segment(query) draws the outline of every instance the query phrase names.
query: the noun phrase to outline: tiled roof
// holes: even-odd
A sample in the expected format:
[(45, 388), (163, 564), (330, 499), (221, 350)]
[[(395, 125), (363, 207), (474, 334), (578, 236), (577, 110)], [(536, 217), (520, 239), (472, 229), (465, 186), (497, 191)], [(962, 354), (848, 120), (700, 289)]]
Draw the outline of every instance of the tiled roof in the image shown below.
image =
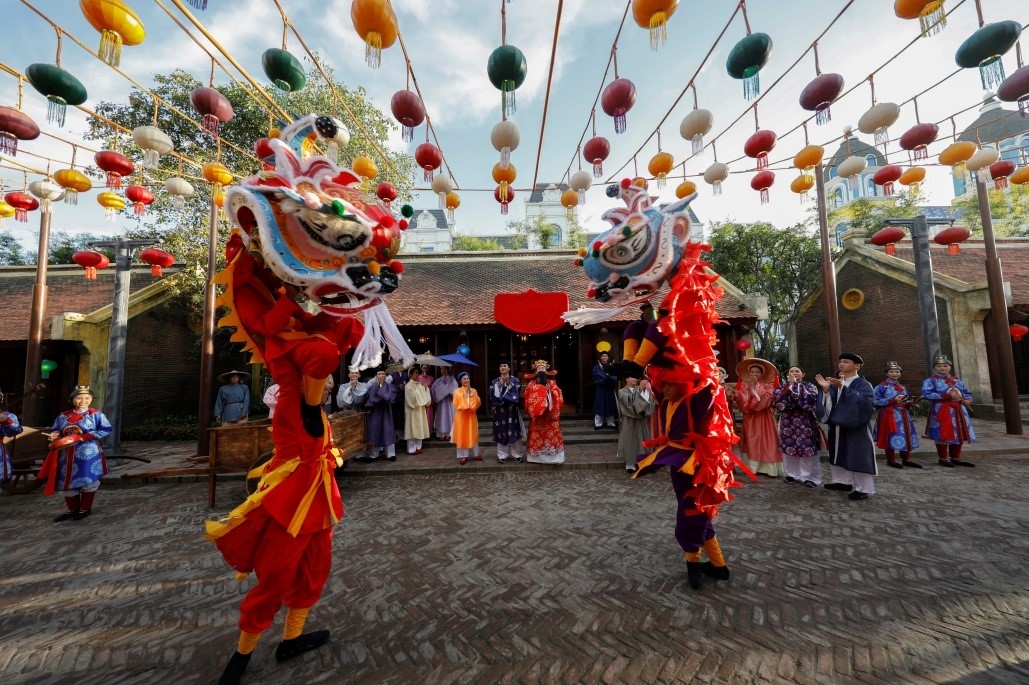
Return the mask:
[[(931, 254), (933, 270), (969, 284), (986, 284), (985, 261), (985, 247), (982, 239), (969, 239), (960, 245), (960, 254), (951, 256), (943, 246), (931, 245)], [(1010, 283), (1012, 294), (1012, 301), (1016, 306), (1029, 304), (1029, 238), (1008, 238), (997, 240), (997, 252), (1001, 263), (1004, 280)], [(913, 252), (909, 240), (897, 244), (896, 257), (913, 263)]]
[(554, 185), (559, 194), (570, 187), (565, 183), (551, 184), (553, 183), (537, 183), (531, 192), (527, 201), (526, 202), (531, 204), (535, 203), (539, 203), (543, 201), (543, 193), (550, 185)]
[(885, 164), (885, 158), (880, 150), (866, 143), (857, 137), (852, 135), (849, 140), (849, 147), (847, 141), (842, 142), (835, 152), (824, 164), (825, 168), (837, 166), (845, 159), (850, 156), (867, 157), (869, 154), (874, 155), (877, 162), (876, 166), (881, 166)]
[[(66, 312), (89, 313), (112, 303), (114, 290), (114, 269), (98, 271), (96, 280), (85, 280), (83, 268), (74, 265), (48, 266), (47, 273), (48, 292), (44, 320), (44, 337), (49, 338), (51, 318)], [(33, 287), (35, 282), (35, 266), (23, 267), (0, 267), (0, 299), (3, 303), (3, 315), (0, 319), (0, 340), (28, 340), (29, 333)], [(134, 268), (131, 277), (131, 288), (133, 292), (153, 283), (155, 279), (151, 276), (148, 268)]]
[(990, 144), (1014, 138), (1029, 131), (1029, 124), (1026, 120), (1019, 116), (1017, 111), (1002, 108), (997, 98), (990, 98), (980, 110), (979, 116), (958, 136), (957, 140), (974, 142), (978, 144)]
[[(493, 297), (499, 293), (519, 293), (531, 288), (543, 292), (568, 292), (571, 309), (602, 306), (586, 298), (588, 283), (580, 268), (573, 266), (574, 250), (557, 251), (479, 252), (462, 252), (412, 256), (402, 258), (405, 268), (402, 286), (387, 297), (387, 305), (397, 324), (403, 326), (496, 326), (493, 310)], [(718, 315), (727, 320), (756, 319), (756, 312), (728, 294), (717, 305)], [(631, 309), (615, 317), (612, 321), (631, 321), (638, 317), (638, 310)]]

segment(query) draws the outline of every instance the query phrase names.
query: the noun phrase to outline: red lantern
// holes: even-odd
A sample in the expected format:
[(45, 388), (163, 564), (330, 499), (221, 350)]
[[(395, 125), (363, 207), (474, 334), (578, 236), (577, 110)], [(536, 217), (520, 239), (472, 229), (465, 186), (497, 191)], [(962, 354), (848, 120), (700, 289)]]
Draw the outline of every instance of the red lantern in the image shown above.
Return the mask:
[(596, 136), (587, 141), (583, 149), (583, 156), (587, 162), (593, 165), (593, 174), (595, 178), (599, 178), (603, 175), (602, 163), (610, 155), (610, 145), (608, 140), (601, 136)]
[(16, 156), (19, 140), (35, 140), (40, 134), (39, 126), (30, 117), (19, 110), (5, 106), (0, 106), (0, 153)]
[(967, 227), (953, 226), (938, 233), (933, 239), (934, 242), (941, 245), (947, 245), (949, 254), (956, 255), (960, 253), (959, 243), (965, 241), (970, 235), (970, 231)]
[(21, 191), (14, 191), (6, 194), (4, 199), (7, 204), (15, 208), (15, 220), (21, 222), (28, 222), (27, 216), (28, 212), (36, 210), (39, 206), (39, 202), (31, 196)]
[(901, 178), (903, 171), (898, 165), (886, 165), (877, 170), (873, 177), (873, 181), (875, 184), (883, 187), (883, 195), (890, 196), (894, 194), (894, 183)]
[(398, 196), (398, 192), (393, 184), (386, 182), (380, 182), (375, 189), (375, 195), (381, 199), (388, 209), (392, 200), (396, 200)]
[(752, 344), (750, 340), (746, 338), (741, 338), (735, 343), (735, 347), (740, 353), (744, 353), (751, 348)]
[(425, 109), (422, 100), (415, 92), (406, 89), (397, 91), (391, 99), (391, 112), (401, 125), (403, 141), (412, 142), (414, 128), (420, 125), (425, 119)]
[(818, 76), (805, 87), (800, 95), (799, 102), (803, 109), (816, 112), (815, 120), (817, 125), (828, 123), (831, 119), (830, 105), (838, 98), (844, 87), (844, 80), (841, 75), (834, 73), (826, 73)]
[(106, 256), (94, 250), (81, 250), (75, 252), (72, 256), (72, 261), (85, 268), (85, 278), (88, 280), (95, 280), (97, 268), (102, 268), (105, 261), (109, 264), (109, 261)]
[(1029, 64), (1019, 68), (1004, 80), (997, 90), (997, 98), (1006, 102), (1017, 102), (1021, 118), (1025, 118), (1029, 109)]
[(505, 193), (501, 193), (501, 186), (498, 185), (494, 192), (494, 196), (497, 202), (501, 203), (501, 215), (508, 215), (508, 205), (514, 198), (515, 192), (508, 186)]
[(621, 78), (616, 78), (604, 88), (601, 99), (601, 106), (605, 113), (614, 118), (614, 124), (615, 132), (619, 134), (626, 130), (626, 114), (635, 103), (636, 93), (635, 85), (629, 79)]
[(757, 169), (760, 170), (767, 168), (768, 164), (768, 155), (775, 145), (777, 139), (776, 135), (772, 130), (762, 130), (757, 131), (749, 137), (744, 146), (744, 153), (748, 156), (757, 159)]
[(121, 188), (121, 181), (122, 177), (131, 175), (134, 171), (134, 165), (126, 156), (116, 151), (108, 150), (99, 151), (95, 156), (95, 162), (100, 169), (107, 172), (106, 187), (112, 189), (117, 189)]
[(927, 158), (927, 146), (936, 140), (939, 132), (939, 126), (933, 123), (919, 123), (912, 127), (902, 135), (899, 142), (900, 147), (912, 153), (912, 160), (915, 161)]
[(1010, 325), (1009, 330), (1010, 334), (1014, 342), (1018, 343), (1022, 341), (1023, 337), (1029, 332), (1029, 327), (1018, 323)]
[(416, 161), (424, 171), (423, 177), (425, 181), (430, 181), (433, 179), (434, 171), (440, 167), (442, 163), (442, 154), (436, 146), (428, 142), (417, 145), (414, 156)]
[(219, 134), (220, 124), (227, 122), (233, 118), (234, 114), (233, 108), (229, 100), (216, 89), (208, 87), (201, 87), (192, 91), (190, 98), (192, 105), (202, 116), (202, 122), (203, 128), (216, 138)]
[(905, 234), (904, 230), (896, 226), (887, 226), (872, 235), (870, 242), (875, 245), (880, 246), (884, 246), (884, 250), (887, 255), (896, 255), (896, 248), (895, 244), (904, 238)]
[(133, 211), (136, 216), (142, 216), (145, 212), (146, 206), (154, 201), (154, 196), (152, 192), (143, 186), (139, 185), (131, 185), (126, 189), (125, 194), (126, 198), (133, 203)]
[(775, 177), (774, 172), (767, 170), (756, 173), (751, 181), (751, 188), (760, 192), (761, 204), (767, 204), (769, 200), (769, 188), (773, 185)]
[(995, 190), (1010, 190), (1008, 179), (1015, 170), (1016, 166), (1014, 162), (1006, 159), (1001, 159), (989, 166), (990, 177), (994, 179)]
[(175, 260), (174, 256), (166, 251), (156, 248), (149, 248), (140, 252), (140, 259), (144, 262), (151, 265), (151, 274), (155, 277), (159, 277), (163, 276), (162, 267), (166, 268), (172, 266)]

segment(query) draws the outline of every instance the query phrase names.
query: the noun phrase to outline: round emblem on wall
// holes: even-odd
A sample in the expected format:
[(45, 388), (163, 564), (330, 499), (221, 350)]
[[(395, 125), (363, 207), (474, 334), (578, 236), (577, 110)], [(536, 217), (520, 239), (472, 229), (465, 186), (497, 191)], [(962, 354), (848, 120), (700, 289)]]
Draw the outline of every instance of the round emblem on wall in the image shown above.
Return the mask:
[(853, 288), (844, 292), (841, 298), (841, 302), (844, 308), (851, 311), (859, 309), (863, 305), (865, 297), (864, 293), (859, 289)]

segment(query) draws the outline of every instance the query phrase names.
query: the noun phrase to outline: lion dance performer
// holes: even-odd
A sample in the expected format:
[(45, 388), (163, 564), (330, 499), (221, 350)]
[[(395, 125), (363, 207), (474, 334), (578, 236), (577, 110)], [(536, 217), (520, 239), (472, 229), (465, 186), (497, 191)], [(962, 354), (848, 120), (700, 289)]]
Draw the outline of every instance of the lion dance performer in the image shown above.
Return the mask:
[[(237, 327), (233, 340), (244, 343), (256, 361), (263, 361), (280, 388), (272, 425), (274, 453), (270, 461), (249, 474), (260, 479), (256, 492), (221, 521), (207, 521), (207, 535), (240, 577), (253, 571), (257, 581), (241, 603), (238, 646), (221, 676), (221, 685), (239, 684), (262, 633), (270, 627), (281, 606), (287, 607), (283, 637), (275, 652), (280, 662), (326, 644), (330, 631), (302, 632), (308, 613), (320, 596), (330, 570), (332, 527), (344, 513), (341, 498), (333, 474), (340, 461), (321, 402), (326, 377), (338, 368), (340, 357), (353, 350), (355, 368), (378, 364), (382, 356), (380, 340), (384, 337), (394, 357), (413, 359), (380, 299), (398, 286), (403, 266), (394, 259), (406, 221), (398, 221), (373, 197), (360, 190), (360, 178), (321, 156), (309, 156), (313, 140), (335, 141), (345, 137), (345, 129), (335, 119), (310, 115), (285, 128), (278, 138), (259, 140), (255, 147), (266, 169), (227, 191), (224, 205), (236, 227), (226, 249), (226, 269), (215, 279), (226, 287), (219, 303), (232, 310), (220, 323)], [(320, 310), (313, 315), (297, 302), (301, 297)], [(359, 311), (364, 313), (364, 327), (352, 314)]]
[[(720, 380), (715, 352), (716, 303), (722, 291), (714, 285), (718, 278), (699, 257), (709, 246), (688, 241), (690, 224), (686, 208), (695, 194), (658, 209), (649, 195), (645, 179), (636, 178), (608, 187), (608, 196), (621, 198), (627, 207), (609, 210), (602, 216), (612, 224), (577, 261), (592, 283), (587, 294), (594, 299), (619, 305), (609, 309), (581, 309), (564, 315), (576, 327), (601, 321), (651, 298), (666, 281), (670, 288), (653, 317), (631, 323), (623, 337), (622, 375), (646, 371), (663, 400), (658, 410), (664, 434), (643, 444), (655, 450), (638, 456), (635, 478), (668, 465), (677, 502), (675, 535), (686, 559), (688, 582), (693, 589), (700, 589), (706, 577), (726, 580), (731, 576), (712, 524), (720, 505), (732, 499), (729, 489), (740, 486), (734, 476), (734, 464), (753, 476), (731, 451), (738, 439), (733, 432), (732, 418)], [(708, 562), (701, 562), (702, 551), (707, 553)]]

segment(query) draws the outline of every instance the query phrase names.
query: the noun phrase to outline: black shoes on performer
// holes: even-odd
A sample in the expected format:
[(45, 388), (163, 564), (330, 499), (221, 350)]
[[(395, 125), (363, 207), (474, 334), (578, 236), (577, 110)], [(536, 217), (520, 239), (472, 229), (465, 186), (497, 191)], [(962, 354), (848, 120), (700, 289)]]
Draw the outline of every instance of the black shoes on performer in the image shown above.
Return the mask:
[(912, 468), (921, 469), (924, 467), (919, 463), (908, 460), (902, 461), (904, 468)]
[(309, 633), (306, 633), (292, 639), (281, 641), (276, 650), (275, 656), (277, 662), (282, 662), (323, 646), (328, 642), (330, 635), (330, 631), (326, 630), (320, 630)]
[(239, 685), (251, 658), (251, 654), (242, 654), (237, 651), (233, 654), (225, 668), (218, 682), (218, 685)]
[(70, 511), (66, 511), (53, 519), (54, 522), (61, 522), (69, 520), (80, 521), (86, 518), (91, 514), (91, 510), (80, 510), (74, 512)]
[(690, 587), (695, 590), (699, 590), (703, 585), (705, 581), (705, 576), (713, 578), (717, 580), (726, 580), (730, 578), (730, 572), (727, 566), (715, 566), (710, 561), (704, 562), (691, 562), (687, 561), (687, 576)]
[(715, 566), (709, 561), (701, 563), (701, 570), (704, 575), (720, 580), (728, 580), (731, 574), (727, 566)]

